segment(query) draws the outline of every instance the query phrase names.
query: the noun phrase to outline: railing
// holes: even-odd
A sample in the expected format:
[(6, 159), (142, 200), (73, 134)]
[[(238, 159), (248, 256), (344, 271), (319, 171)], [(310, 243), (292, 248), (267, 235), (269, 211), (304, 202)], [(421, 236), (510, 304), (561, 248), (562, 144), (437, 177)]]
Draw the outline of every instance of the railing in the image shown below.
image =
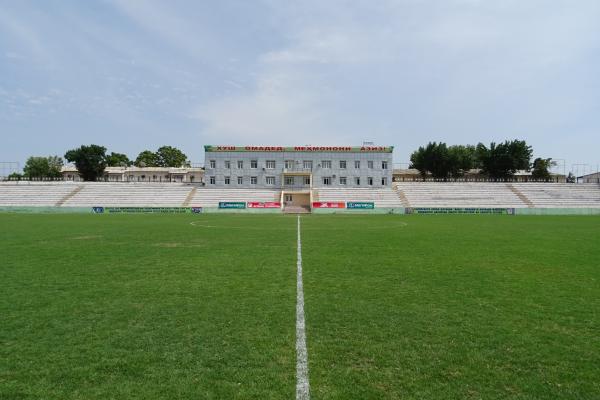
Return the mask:
[(307, 191), (311, 189), (311, 186), (309, 185), (283, 185), (282, 190), (289, 190), (293, 191), (302, 190), (307, 190)]
[(482, 182), (505, 183), (575, 183), (573, 182), (566, 182), (565, 178), (554, 177), (547, 180), (538, 180), (530, 178), (521, 178), (517, 177), (501, 179), (481, 178), (470, 178), (466, 177), (454, 178), (433, 178), (429, 177), (423, 178), (419, 176), (412, 177), (394, 177), (392, 182)]
[(298, 166), (293, 166), (295, 167), (288, 168), (284, 168), (283, 172), (285, 173), (302, 172), (311, 173), (313, 168), (306, 168)]

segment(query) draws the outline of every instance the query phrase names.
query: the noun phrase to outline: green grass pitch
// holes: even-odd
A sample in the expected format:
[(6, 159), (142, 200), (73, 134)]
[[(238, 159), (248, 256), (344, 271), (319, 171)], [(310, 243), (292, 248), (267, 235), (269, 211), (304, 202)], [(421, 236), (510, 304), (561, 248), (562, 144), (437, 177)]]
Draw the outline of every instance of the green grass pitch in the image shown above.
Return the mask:
[[(0, 399), (293, 399), (295, 395), (296, 217), (276, 215), (40, 215), (0, 214)], [(311, 399), (600, 399), (600, 217), (575, 217), (467, 215), (314, 215), (301, 217), (308, 364)]]

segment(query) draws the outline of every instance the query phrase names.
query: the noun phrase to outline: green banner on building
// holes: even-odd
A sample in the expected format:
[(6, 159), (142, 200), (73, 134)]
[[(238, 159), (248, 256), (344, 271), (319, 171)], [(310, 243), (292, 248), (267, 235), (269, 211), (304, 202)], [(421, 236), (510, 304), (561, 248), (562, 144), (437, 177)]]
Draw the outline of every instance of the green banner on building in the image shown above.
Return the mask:
[(352, 153), (393, 153), (393, 146), (291, 146), (239, 146), (217, 145), (204, 145), (205, 152), (329, 152)]
[(374, 209), (375, 207), (374, 202), (347, 202), (347, 208), (350, 209)]
[(246, 203), (244, 202), (219, 202), (219, 209), (245, 209), (246, 207)]

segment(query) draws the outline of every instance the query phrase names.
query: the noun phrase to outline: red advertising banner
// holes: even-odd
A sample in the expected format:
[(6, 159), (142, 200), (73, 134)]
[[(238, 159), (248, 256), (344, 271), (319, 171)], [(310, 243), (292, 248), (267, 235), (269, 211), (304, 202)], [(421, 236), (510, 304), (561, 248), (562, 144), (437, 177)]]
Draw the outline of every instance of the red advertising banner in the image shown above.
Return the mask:
[(281, 208), (281, 203), (279, 202), (247, 202), (247, 208)]
[(345, 208), (345, 202), (313, 202), (312, 205), (313, 208)]

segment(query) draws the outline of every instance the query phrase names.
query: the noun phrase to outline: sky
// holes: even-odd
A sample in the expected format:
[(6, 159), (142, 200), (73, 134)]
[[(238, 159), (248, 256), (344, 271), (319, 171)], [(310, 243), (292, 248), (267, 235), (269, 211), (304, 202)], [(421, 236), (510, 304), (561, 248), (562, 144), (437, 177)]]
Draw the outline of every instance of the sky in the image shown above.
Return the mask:
[(0, 0), (0, 162), (23, 162), (31, 155), (60, 155), (82, 144), (99, 144), (134, 159), (140, 151), (171, 145), (182, 149), (193, 163), (202, 163), (204, 144), (269, 145), (360, 145), (365, 141), (395, 146), (394, 161), (405, 167), (412, 151), (432, 140), (455, 144), (475, 144), (523, 138), (533, 147), (535, 157), (553, 157), (569, 171), (597, 170), (600, 158), (600, 0), (500, 0), (401, 0), (214, 1), (60, 0)]

